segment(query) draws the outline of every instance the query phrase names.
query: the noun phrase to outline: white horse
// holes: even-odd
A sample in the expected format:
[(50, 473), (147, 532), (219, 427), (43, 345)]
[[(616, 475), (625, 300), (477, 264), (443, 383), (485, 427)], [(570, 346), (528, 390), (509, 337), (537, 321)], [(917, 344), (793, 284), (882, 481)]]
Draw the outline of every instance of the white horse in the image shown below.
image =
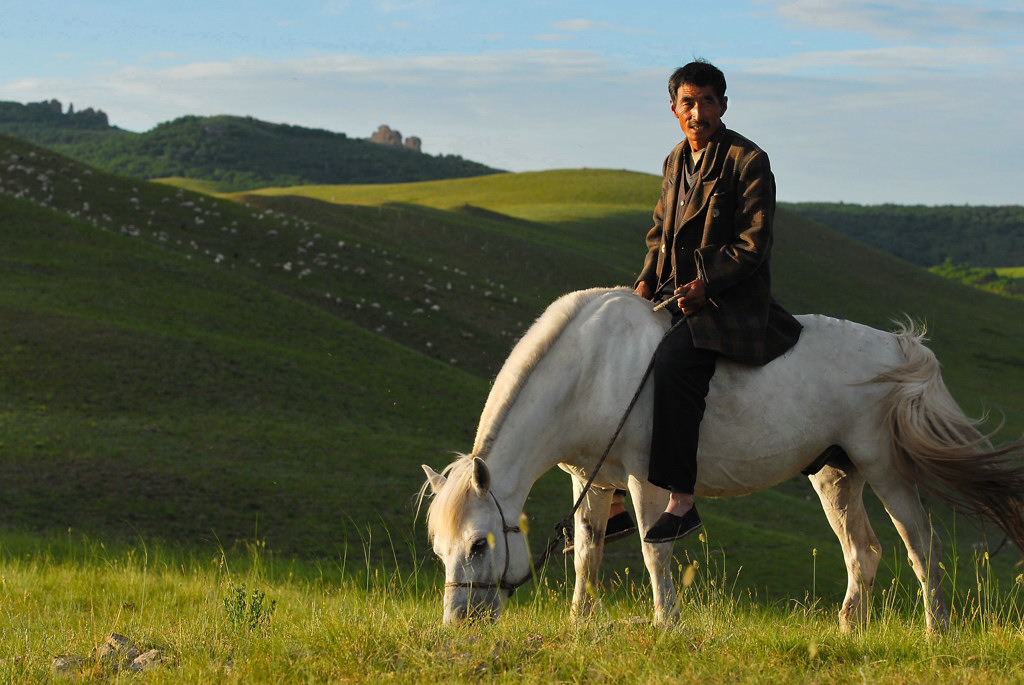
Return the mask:
[[(849, 581), (839, 618), (845, 630), (865, 622), (881, 550), (862, 505), (865, 481), (877, 492), (904, 542), (922, 588), (928, 629), (943, 629), (948, 623), (940, 576), (941, 549), (919, 498), (917, 485), (935, 487), (972, 513), (994, 522), (1023, 550), (1022, 495), (1024, 491), (1024, 468), (1011, 463), (1023, 443), (993, 450), (945, 389), (934, 355), (910, 329), (891, 334), (853, 323), (815, 315), (798, 317), (805, 327), (796, 347), (763, 368), (721, 361), (712, 380), (701, 430), (696, 496), (740, 496), (773, 486), (812, 466), (821, 469), (809, 477), (843, 549)], [(432, 547), (445, 566), (444, 621), (450, 622), (484, 613), (496, 618), (511, 591), (532, 576), (529, 548), (518, 526), (527, 495), (540, 476), (557, 464), (572, 475), (576, 497), (581, 493), (669, 324), (668, 313), (652, 313), (650, 304), (625, 289), (596, 289), (571, 293), (554, 302), (519, 341), (496, 378), (482, 413), (472, 453), (460, 457), (440, 474), (423, 465), (434, 499), (426, 512)], [(614, 488), (629, 488), (642, 533), (652, 525), (665, 506), (668, 493), (647, 483), (652, 393), (648, 382), (576, 514), (574, 618), (592, 615), (606, 520)], [(671, 623), (679, 618), (678, 598), (670, 571), (672, 545), (643, 543), (643, 556), (652, 581), (656, 622)]]

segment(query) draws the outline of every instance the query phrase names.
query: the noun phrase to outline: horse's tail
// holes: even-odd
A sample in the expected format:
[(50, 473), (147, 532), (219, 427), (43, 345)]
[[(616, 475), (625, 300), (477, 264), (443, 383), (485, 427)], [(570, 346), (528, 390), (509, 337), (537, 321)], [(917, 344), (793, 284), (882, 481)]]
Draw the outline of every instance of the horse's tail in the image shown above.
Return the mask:
[(923, 344), (924, 331), (907, 322), (895, 334), (906, 358), (904, 365), (876, 377), (873, 381), (892, 384), (886, 400), (888, 409), (886, 419), (890, 432), (896, 465), (904, 477), (943, 499), (958, 509), (997, 526), (1024, 552), (1024, 464), (1019, 460), (1024, 451), (1024, 439), (998, 448), (992, 446), (991, 439), (999, 429), (985, 435), (977, 428), (985, 419), (972, 419), (964, 414), (947, 389), (940, 373), (940, 366), (933, 352)]

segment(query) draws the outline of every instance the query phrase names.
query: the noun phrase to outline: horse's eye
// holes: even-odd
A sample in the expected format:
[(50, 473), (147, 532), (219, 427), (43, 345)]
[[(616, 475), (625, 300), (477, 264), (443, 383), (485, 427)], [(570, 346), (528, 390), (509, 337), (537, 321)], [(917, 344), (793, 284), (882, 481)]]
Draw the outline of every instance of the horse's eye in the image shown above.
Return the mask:
[(471, 546), (470, 551), (470, 556), (476, 556), (480, 555), (484, 553), (488, 546), (487, 538), (482, 538), (475, 540)]

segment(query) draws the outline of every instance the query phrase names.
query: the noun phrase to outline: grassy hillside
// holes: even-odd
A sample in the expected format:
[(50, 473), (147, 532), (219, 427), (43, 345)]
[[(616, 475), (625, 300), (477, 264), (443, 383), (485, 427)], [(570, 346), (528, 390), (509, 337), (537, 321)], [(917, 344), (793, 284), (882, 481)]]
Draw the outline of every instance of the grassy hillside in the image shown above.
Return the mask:
[[(0, 143), (0, 436), (0, 520), (9, 531), (32, 530), (48, 536), (69, 529), (110, 540), (159, 538), (199, 548), (259, 537), (281, 554), (405, 563), (429, 557), (421, 527), (414, 531), (410, 498), (422, 481), (419, 463), (443, 466), (456, 450), (468, 450), (489, 381), (517, 336), (550, 300), (572, 288), (630, 283), (639, 264), (657, 178), (604, 171), (549, 172), (374, 188), (321, 188), (247, 195), (242, 203), (203, 196), (178, 188), (113, 177), (8, 138)], [(927, 320), (953, 392), (974, 414), (987, 406), (1005, 411), (1012, 435), (1024, 429), (1021, 397), (1023, 304), (966, 289), (781, 211), (774, 268), (778, 298), (792, 310), (844, 316), (882, 327), (902, 311)], [(710, 502), (702, 510), (710, 523), (712, 563), (726, 565), (731, 578), (741, 566), (741, 586), (796, 597), (813, 585), (819, 595), (834, 596), (845, 582), (838, 548), (807, 482), (797, 479), (773, 491), (741, 499)], [(569, 505), (568, 479), (555, 472), (539, 482), (528, 505), (536, 546)], [(640, 567), (636, 541), (609, 548), (609, 574)], [(876, 528), (891, 551), (896, 536), (875, 504)], [(968, 550), (978, 534), (965, 531), (959, 540)], [(894, 569), (902, 569), (902, 552), (890, 551)], [(697, 541), (677, 551), (700, 554)]]
[(949, 279), (955, 280), (969, 286), (999, 294), (1003, 296), (1024, 299), (1024, 278), (1020, 278), (1024, 271), (1024, 267), (995, 269), (989, 268), (977, 268), (954, 264), (949, 260), (928, 270)]
[[(0, 228), (4, 249), (0, 259), (0, 326), (3, 477), (0, 481), (4, 525), (50, 531), (68, 528), (120, 537), (139, 535), (186, 541), (219, 539), (225, 544), (258, 534), (287, 551), (331, 555), (381, 521), (399, 530), (409, 522), (408, 500), (414, 478), (401, 479), (407, 487), (393, 488), (393, 469), (414, 474), (423, 453), (445, 453), (471, 439), (473, 427), (451, 418), (473, 413), (486, 390), (485, 382), (319, 309), (287, 289), (299, 271), (259, 280), (259, 267), (245, 262), (251, 277), (237, 273), (235, 253), (214, 252), (231, 229), (198, 223), (192, 202), (165, 188), (115, 179), (44, 154), (26, 153), (19, 166), (33, 170), (3, 179), (6, 190), (24, 180), (28, 187), (52, 170), (63, 182), (50, 187), (55, 202), (71, 202), (64, 194), (89, 198), (89, 220), (0, 194)], [(251, 210), (220, 202), (221, 220), (247, 224), (235, 236), (239, 246), (270, 229)], [(273, 225), (289, 238), (288, 253), (306, 228), (279, 220)], [(376, 490), (352, 499), (367, 479)], [(11, 152), (0, 153), (7, 168)]]
[[(891, 328), (892, 320), (906, 315), (928, 324), (930, 344), (943, 362), (947, 379), (967, 407), (1006, 411), (1012, 433), (1024, 432), (1024, 419), (1016, 389), (999, 379), (1018, 373), (1024, 362), (1018, 343), (1024, 336), (1024, 309), (1019, 302), (1006, 302), (990, 293), (976, 292), (822, 227), (782, 208), (778, 214), (773, 273), (776, 298), (794, 313), (821, 313), (859, 321), (883, 329)], [(232, 196), (264, 207), (298, 207), (307, 197), (324, 212), (348, 210), (351, 204), (396, 207), (385, 203), (405, 203), (473, 213), (480, 218), (490, 212), (524, 220), (509, 227), (518, 236), (540, 239), (618, 268), (610, 275), (621, 284), (631, 284), (643, 257), (643, 236), (650, 224), (650, 212), (658, 192), (657, 178), (628, 172), (574, 170), (502, 175), (445, 182), (347, 187), (307, 187), (292, 189), (264, 189), (255, 194)], [(598, 271), (590, 284), (607, 284)]]
[[(634, 172), (603, 170), (564, 170), (517, 174), (502, 174), (475, 178), (428, 182), (373, 185), (325, 186), (310, 185), (299, 188), (265, 188), (257, 191), (258, 195), (272, 197), (290, 196), (305, 197), (334, 204), (376, 206), (387, 203), (403, 203), (450, 210), (478, 208), (531, 221), (548, 222), (572, 222), (629, 212), (639, 212), (648, 218), (658, 197), (659, 189), (658, 181), (651, 176)], [(244, 193), (236, 193), (233, 198), (246, 198)]]

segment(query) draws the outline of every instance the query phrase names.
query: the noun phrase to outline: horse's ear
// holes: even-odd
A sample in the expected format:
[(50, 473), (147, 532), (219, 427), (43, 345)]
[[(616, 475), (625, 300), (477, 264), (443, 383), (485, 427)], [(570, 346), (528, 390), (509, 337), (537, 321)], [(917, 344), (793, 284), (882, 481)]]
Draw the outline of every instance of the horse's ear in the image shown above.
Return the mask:
[(435, 472), (428, 465), (421, 465), (426, 474), (430, 487), (435, 496), (448, 480), (445, 477)]
[(482, 496), (489, 490), (491, 481), (489, 470), (485, 462), (478, 457), (474, 457), (473, 466), (473, 486), (478, 495)]

